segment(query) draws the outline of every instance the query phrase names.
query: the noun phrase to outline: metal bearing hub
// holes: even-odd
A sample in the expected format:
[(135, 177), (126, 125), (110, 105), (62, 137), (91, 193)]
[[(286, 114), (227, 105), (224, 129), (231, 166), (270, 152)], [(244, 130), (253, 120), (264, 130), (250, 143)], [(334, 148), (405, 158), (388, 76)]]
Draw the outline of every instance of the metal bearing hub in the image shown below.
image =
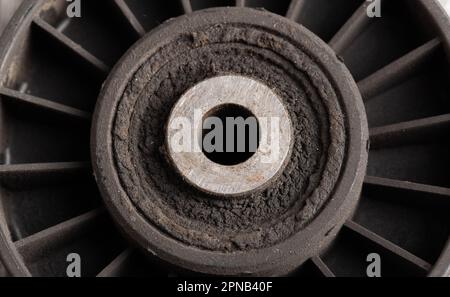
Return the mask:
[[(265, 12), (247, 9), (224, 8), (207, 10), (170, 20), (139, 41), (116, 66), (104, 87), (95, 112), (92, 141), (95, 174), (103, 197), (114, 218), (127, 234), (149, 254), (179, 267), (204, 273), (232, 275), (241, 274), (270, 275), (287, 273), (324, 248), (338, 231), (357, 203), (367, 161), (367, 125), (361, 98), (349, 73), (329, 47), (306, 29), (281, 17)], [(201, 121), (195, 120), (195, 110), (200, 109), (200, 119), (216, 108), (225, 105), (240, 106), (258, 119), (261, 135), (267, 127), (261, 124), (261, 118), (279, 118), (279, 152), (271, 162), (262, 162), (263, 157), (272, 151), (261, 142), (254, 155), (237, 164), (225, 165), (216, 162), (200, 151), (178, 153), (170, 144), (176, 131), (170, 129), (179, 118), (191, 119), (193, 132), (201, 130)]]
[[(198, 84), (184, 94), (176, 104), (170, 116), (167, 133), (167, 145), (168, 153), (173, 163), (183, 177), (194, 186), (205, 192), (225, 196), (247, 194), (266, 185), (284, 168), (285, 162), (290, 152), (292, 136), (290, 117), (281, 100), (271, 89), (260, 82), (250, 78), (234, 75), (228, 75), (208, 79)], [(203, 129), (203, 119), (213, 111), (224, 110), (233, 106), (237, 106), (248, 110), (254, 117), (249, 118), (259, 123), (259, 133), (265, 135), (265, 139), (252, 156), (244, 162), (231, 166), (221, 164), (209, 159), (199, 145), (197, 149), (192, 145), (183, 150), (175, 146), (176, 134), (180, 133), (178, 125), (182, 124), (179, 120), (187, 120), (187, 123), (192, 123), (192, 127), (195, 133), (189, 133), (192, 138), (188, 143), (196, 143), (196, 135), (200, 135)], [(254, 128), (253, 134), (258, 139), (258, 131)], [(246, 133), (244, 124), (242, 130), (235, 133)], [(222, 128), (227, 123), (222, 123)], [(224, 147), (219, 150), (224, 152)]]

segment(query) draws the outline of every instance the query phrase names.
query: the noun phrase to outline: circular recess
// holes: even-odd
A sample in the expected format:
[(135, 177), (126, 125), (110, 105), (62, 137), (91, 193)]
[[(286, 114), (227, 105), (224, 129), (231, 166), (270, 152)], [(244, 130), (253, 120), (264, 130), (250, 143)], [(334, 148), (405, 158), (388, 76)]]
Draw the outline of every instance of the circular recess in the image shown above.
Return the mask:
[[(112, 72), (104, 87), (97, 104), (92, 131), (92, 154), (95, 172), (104, 201), (121, 227), (150, 254), (183, 268), (204, 273), (233, 275), (240, 274), (277, 274), (289, 272), (323, 248), (338, 230), (357, 203), (367, 160), (367, 124), (361, 98), (349, 73), (330, 48), (318, 38), (302, 27), (283, 18), (267, 12), (238, 8), (222, 8), (202, 11), (170, 20), (142, 39), (126, 54)], [(271, 150), (261, 141), (255, 155), (242, 164), (226, 167), (211, 162), (199, 149), (197, 153), (175, 154), (168, 144), (174, 133), (167, 129), (173, 119), (186, 116), (194, 123), (192, 132), (201, 132), (201, 121), (206, 113), (224, 103), (240, 105), (255, 114), (260, 126), (263, 118), (279, 117), (280, 154), (273, 154), (274, 162), (264, 163), (262, 157)], [(239, 199), (217, 199), (216, 195), (239, 195)], [(193, 120), (197, 108), (201, 110), (198, 120)]]
[[(202, 151), (209, 160), (220, 165), (231, 166), (243, 163), (251, 158), (255, 154), (259, 147), (260, 141), (260, 128), (259, 123), (255, 116), (249, 109), (237, 104), (223, 104), (215, 107), (206, 113), (202, 121), (202, 143), (205, 142), (209, 145), (202, 146)], [(236, 120), (243, 121), (245, 125), (241, 126), (234, 125)], [(233, 121), (231, 125), (226, 126), (227, 119)], [(241, 130), (244, 134), (239, 134)], [(227, 145), (229, 148), (227, 151)]]
[[(280, 98), (269, 88), (260, 82), (243, 76), (229, 75), (214, 77), (201, 82), (193, 87), (183, 94), (172, 110), (168, 122), (166, 134), (167, 153), (173, 164), (185, 180), (202, 191), (223, 196), (238, 195), (242, 196), (265, 186), (283, 169), (292, 147), (292, 131), (290, 117)], [(204, 152), (205, 146), (208, 151), (212, 152), (218, 150), (222, 152), (235, 153), (255, 152), (247, 160), (243, 160), (239, 155), (234, 157), (240, 162), (230, 167), (210, 160)], [(212, 127), (216, 130), (208, 132), (218, 136), (208, 142), (202, 137), (203, 129)], [(235, 159), (228, 159), (223, 162), (237, 163)], [(204, 126), (205, 120), (216, 126)], [(226, 126), (232, 126), (232, 132), (224, 130)], [(234, 112), (237, 117), (228, 117), (227, 112), (232, 116)], [(259, 141), (258, 130), (263, 140)], [(219, 138), (222, 143), (215, 143)], [(213, 118), (214, 114), (220, 116)]]

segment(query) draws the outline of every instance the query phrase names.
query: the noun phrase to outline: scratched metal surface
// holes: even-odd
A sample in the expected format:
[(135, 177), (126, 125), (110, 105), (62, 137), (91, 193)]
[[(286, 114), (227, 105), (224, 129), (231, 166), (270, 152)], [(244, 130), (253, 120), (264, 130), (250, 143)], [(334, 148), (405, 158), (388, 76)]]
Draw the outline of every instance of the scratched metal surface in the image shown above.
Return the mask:
[(450, 14), (450, 0), (439, 0), (439, 1), (443, 6), (448, 13)]

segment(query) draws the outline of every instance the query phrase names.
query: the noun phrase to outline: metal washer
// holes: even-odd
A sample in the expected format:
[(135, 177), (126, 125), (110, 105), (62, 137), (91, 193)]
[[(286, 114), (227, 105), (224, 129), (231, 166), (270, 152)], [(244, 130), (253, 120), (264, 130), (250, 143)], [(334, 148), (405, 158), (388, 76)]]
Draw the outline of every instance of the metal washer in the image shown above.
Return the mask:
[[(288, 158), (292, 144), (292, 129), (290, 117), (280, 98), (268, 87), (263, 83), (247, 77), (235, 75), (226, 75), (208, 79), (194, 86), (185, 93), (173, 108), (168, 123), (166, 141), (169, 155), (172, 162), (182, 176), (192, 185), (205, 192), (228, 197), (238, 195), (242, 195), (263, 187), (279, 174)], [(200, 148), (194, 149), (198, 146), (197, 136), (201, 133), (203, 120), (211, 110), (226, 104), (233, 104), (241, 106), (249, 110), (259, 122), (260, 133), (263, 140), (254, 155), (245, 162), (231, 166), (227, 166), (216, 163), (207, 158)], [(190, 151), (177, 151), (173, 141), (179, 130), (179, 119), (187, 120), (191, 124), (193, 130)]]

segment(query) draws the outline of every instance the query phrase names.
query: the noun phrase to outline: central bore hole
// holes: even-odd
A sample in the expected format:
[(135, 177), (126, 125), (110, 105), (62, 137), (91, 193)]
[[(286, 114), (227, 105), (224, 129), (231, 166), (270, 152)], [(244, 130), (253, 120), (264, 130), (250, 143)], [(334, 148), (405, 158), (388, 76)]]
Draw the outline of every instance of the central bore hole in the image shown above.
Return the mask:
[(240, 164), (246, 161), (255, 154), (259, 146), (260, 137), (259, 124), (257, 119), (250, 110), (242, 106), (235, 104), (225, 104), (216, 107), (207, 113), (203, 119), (202, 140), (202, 150), (206, 157), (212, 161), (219, 164), (229, 166)]

